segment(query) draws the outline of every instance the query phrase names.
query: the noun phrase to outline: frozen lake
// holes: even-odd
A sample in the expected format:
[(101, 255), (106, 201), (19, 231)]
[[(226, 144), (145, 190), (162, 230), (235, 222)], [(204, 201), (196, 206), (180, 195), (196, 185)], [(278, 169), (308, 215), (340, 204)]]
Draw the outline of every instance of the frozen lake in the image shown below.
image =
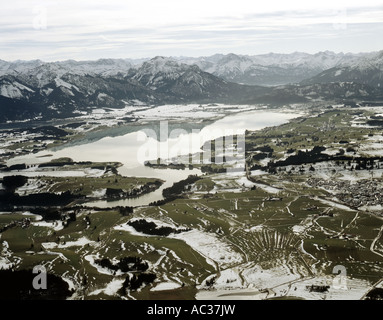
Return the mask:
[(125, 176), (148, 177), (161, 179), (165, 181), (161, 188), (149, 194), (144, 195), (138, 198), (113, 201), (98, 201), (87, 205), (101, 207), (146, 205), (151, 202), (163, 199), (162, 194), (163, 189), (169, 187), (175, 182), (187, 178), (188, 175), (201, 173), (198, 169), (188, 170), (156, 169), (145, 166), (144, 162), (148, 160), (165, 159), (177, 156), (197, 153), (205, 142), (224, 136), (244, 134), (245, 130), (257, 130), (267, 127), (280, 125), (301, 115), (292, 112), (255, 110), (228, 115), (213, 122), (207, 122), (205, 126), (196, 127), (190, 126), (187, 119), (169, 123), (163, 120), (159, 121), (152, 120), (145, 124), (132, 126), (132, 132), (118, 136), (106, 136), (94, 141), (83, 141), (82, 144), (64, 146), (57, 150), (50, 149), (31, 155), (17, 157), (8, 161), (8, 165), (19, 163), (34, 164), (45, 162), (61, 157), (69, 157), (76, 161), (111, 162), (120, 162), (124, 165), (119, 168), (119, 173)]

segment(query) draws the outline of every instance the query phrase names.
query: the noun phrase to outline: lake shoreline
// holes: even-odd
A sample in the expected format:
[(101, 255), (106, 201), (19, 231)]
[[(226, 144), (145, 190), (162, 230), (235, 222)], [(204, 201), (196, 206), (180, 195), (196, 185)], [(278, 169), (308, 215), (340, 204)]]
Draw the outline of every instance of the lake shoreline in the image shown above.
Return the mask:
[[(223, 108), (223, 113), (214, 117), (199, 119), (194, 124), (185, 119), (164, 118), (155, 120), (146, 118), (126, 126), (130, 132), (122, 135), (109, 136), (110, 130), (118, 130), (113, 133), (118, 133), (119, 127), (105, 128), (89, 132), (89, 134), (101, 135), (94, 141), (73, 139), (59, 146), (23, 156), (17, 156), (8, 160), (7, 166), (18, 163), (35, 164), (47, 161), (43, 159), (66, 157), (72, 158), (76, 161), (109, 162), (118, 162), (122, 164), (118, 169), (118, 174), (125, 177), (156, 178), (166, 182), (155, 191), (137, 198), (112, 201), (105, 201), (101, 200), (91, 202), (88, 206), (99, 206), (103, 207), (118, 206), (127, 206), (136, 207), (163, 200), (162, 190), (170, 187), (175, 183), (194, 174), (200, 175), (203, 173), (197, 168), (180, 170), (164, 169), (155, 169), (146, 167), (144, 161), (138, 161), (138, 155), (143, 149), (148, 141), (147, 137), (145, 143), (139, 141), (139, 134), (142, 130), (161, 134), (161, 125), (168, 125), (167, 129), (172, 134), (172, 130), (179, 130), (179, 126), (188, 130), (172, 139), (165, 135), (165, 141), (159, 142), (152, 138), (151, 144), (146, 147), (149, 151), (159, 147), (158, 151), (166, 153), (165, 159), (171, 158), (167, 152), (180, 141), (176, 139), (184, 138), (183, 146), (192, 147), (184, 142), (188, 138), (193, 136), (197, 139), (192, 151), (186, 149), (189, 153), (200, 152), (204, 142), (220, 137), (224, 130), (239, 124), (242, 131), (261, 129), (270, 125), (279, 125), (299, 116), (294, 108), (282, 108), (274, 109), (256, 105), (248, 107), (252, 110), (236, 110), (236, 112), (229, 112)], [(196, 125), (188, 128), (184, 124)], [(150, 156), (147, 160), (153, 160)], [(206, 137), (202, 135), (207, 132)], [(175, 144), (170, 146), (170, 142)]]

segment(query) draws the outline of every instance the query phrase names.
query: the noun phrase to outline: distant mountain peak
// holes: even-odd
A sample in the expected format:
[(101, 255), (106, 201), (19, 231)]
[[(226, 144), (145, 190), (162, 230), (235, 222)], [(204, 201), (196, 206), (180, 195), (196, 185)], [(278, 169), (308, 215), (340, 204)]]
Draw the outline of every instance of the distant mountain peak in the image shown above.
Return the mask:
[(337, 82), (354, 82), (375, 87), (381, 87), (383, 84), (383, 51), (379, 51), (362, 55), (355, 56), (348, 60), (338, 64), (331, 68), (327, 69), (312, 77), (303, 81), (302, 84), (324, 83)]

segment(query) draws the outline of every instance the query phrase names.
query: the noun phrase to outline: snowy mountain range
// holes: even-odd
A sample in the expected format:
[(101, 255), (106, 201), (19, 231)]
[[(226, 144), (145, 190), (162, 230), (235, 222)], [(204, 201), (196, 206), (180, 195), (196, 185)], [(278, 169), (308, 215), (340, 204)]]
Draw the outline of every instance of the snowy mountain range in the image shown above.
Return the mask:
[(58, 117), (67, 117), (96, 108), (120, 108), (126, 105), (145, 104), (150, 105), (197, 102), (234, 102), (242, 97), (257, 91), (256, 87), (244, 86), (226, 81), (203, 71), (194, 65), (183, 64), (168, 58), (156, 57), (141, 64), (137, 68), (132, 68), (130, 63), (112, 60), (107, 64), (76, 63), (72, 62), (42, 64), (34, 62), (35, 68), (25, 62), (24, 65), (28, 65), (25, 70), (13, 68), (9, 74), (3, 74), (0, 78), (0, 121), (29, 118), (39, 115), (47, 119)]
[(192, 58), (180, 58), (180, 61), (190, 64), (196, 64), (203, 70), (229, 81), (246, 84), (254, 85), (271, 86), (296, 83), (314, 76), (325, 70), (345, 64), (354, 63), (363, 57), (367, 57), (371, 54), (348, 54), (326, 51), (314, 54), (310, 54), (298, 52), (287, 54), (278, 54), (272, 53), (260, 55), (249, 56), (232, 54), (224, 55), (216, 55), (208, 57)]
[[(381, 78), (382, 80), (383, 51), (375, 53), (361, 54), (337, 54), (330, 52), (323, 52), (313, 55), (302, 53), (257, 55), (259, 56), (222, 55), (218, 54), (210, 57), (194, 58), (181, 57), (177, 58), (159, 57), (138, 60), (122, 59), (103, 59), (95, 61), (66, 61), (45, 63), (39, 60), (7, 62), (0, 60), (0, 121), (32, 118), (38, 116), (47, 119), (72, 116), (96, 108), (119, 108), (129, 105), (141, 104), (152, 105), (179, 103), (276, 103), (283, 104), (295, 102), (352, 99), (376, 100), (382, 98)], [(280, 85), (275, 87), (270, 87), (271, 83)]]
[(349, 82), (351, 81), (356, 82), (374, 87), (383, 87), (383, 51), (381, 51), (376, 53), (370, 54), (361, 58), (353, 60), (352, 63), (344, 63), (328, 69), (309, 79), (302, 81), (303, 84), (338, 82)]

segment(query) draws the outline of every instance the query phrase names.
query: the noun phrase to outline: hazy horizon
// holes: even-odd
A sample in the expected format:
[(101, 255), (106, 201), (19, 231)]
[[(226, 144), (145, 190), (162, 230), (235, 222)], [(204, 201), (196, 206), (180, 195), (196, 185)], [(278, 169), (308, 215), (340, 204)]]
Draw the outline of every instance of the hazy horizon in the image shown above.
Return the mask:
[(381, 44), (376, 40), (383, 37), (383, 5), (381, 1), (367, 0), (362, 3), (354, 0), (344, 1), (323, 1), (316, 3), (297, 1), (276, 1), (260, 4), (247, 0), (239, 0), (235, 2), (207, 1), (197, 0), (190, 2), (172, 0), (154, 1), (150, 0), (132, 1), (112, 0), (105, 4), (102, 0), (84, 1), (15, 0), (3, 5), (0, 14), (0, 41), (1, 59), (8, 61), (39, 59), (45, 61), (75, 60), (80, 61), (107, 58), (117, 59), (126, 58), (135, 59), (158, 56), (182, 56), (193, 57), (210, 56), (217, 53), (225, 54), (232, 53), (247, 55), (266, 54), (270, 52), (283, 53), (299, 52), (314, 53), (327, 50), (337, 52), (369, 52), (381, 50)]
[(0, 58), (1, 61), (10, 62), (10, 63), (21, 62), (40, 61), (44, 63), (57, 63), (70, 61), (81, 62), (90, 62), (102, 60), (126, 60), (137, 61), (141, 60), (146, 61), (152, 59), (156, 57), (162, 57), (175, 59), (190, 58), (190, 59), (207, 58), (216, 55), (221, 55), (226, 56), (232, 54), (239, 56), (246, 56), (251, 57), (271, 54), (280, 55), (305, 54), (315, 55), (320, 53), (329, 52), (336, 54), (353, 55), (375, 53), (383, 51), (383, 47), (381, 50), (368, 51), (352, 52), (341, 52), (343, 51), (336, 52), (329, 50), (323, 50), (312, 53), (300, 51), (290, 52), (285, 53), (279, 52), (256, 53), (252, 54), (245, 54), (234, 52), (224, 53), (218, 52), (207, 56), (203, 55), (199, 56), (176, 56), (168, 55), (170, 56), (160, 55), (155, 55), (151, 56), (134, 58), (130, 57), (123, 57), (117, 58), (107, 57), (103, 57), (92, 59), (83, 59), (79, 60), (73, 59), (66, 59), (64, 58), (60, 60), (44, 60), (39, 58), (33, 59), (25, 59), (7, 60)]

